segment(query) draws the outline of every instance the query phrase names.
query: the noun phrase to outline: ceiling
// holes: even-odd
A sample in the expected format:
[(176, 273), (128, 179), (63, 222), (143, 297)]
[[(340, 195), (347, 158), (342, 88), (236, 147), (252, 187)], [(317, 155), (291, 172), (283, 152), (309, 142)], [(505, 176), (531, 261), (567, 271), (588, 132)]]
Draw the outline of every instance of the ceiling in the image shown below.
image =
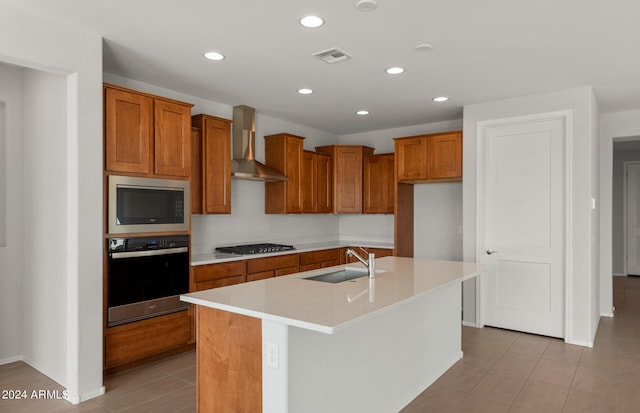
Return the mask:
[[(0, 0), (4, 3), (95, 31), (104, 37), (104, 71), (232, 106), (242, 104), (253, 106), (260, 113), (341, 135), (461, 118), (463, 105), (589, 85), (593, 86), (601, 113), (640, 108), (640, 4), (637, 0), (482, 0), (377, 0), (378, 8), (367, 13), (355, 9), (356, 0), (84, 0)], [(336, 46), (354, 57), (346, 62), (326, 64), (311, 55)], [(298, 19), (311, 13), (323, 17), (326, 23), (315, 30), (301, 26)], [(202, 54), (213, 49), (227, 56), (219, 62), (205, 60)], [(384, 72), (389, 66), (403, 66), (407, 71), (395, 77)], [(432, 51), (418, 52), (414, 47), (426, 43), (433, 45)], [(311, 95), (299, 95), (296, 90), (305, 87), (315, 90)], [(431, 98), (444, 94), (450, 101), (437, 104)], [(369, 116), (356, 116), (356, 110), (367, 109)]]

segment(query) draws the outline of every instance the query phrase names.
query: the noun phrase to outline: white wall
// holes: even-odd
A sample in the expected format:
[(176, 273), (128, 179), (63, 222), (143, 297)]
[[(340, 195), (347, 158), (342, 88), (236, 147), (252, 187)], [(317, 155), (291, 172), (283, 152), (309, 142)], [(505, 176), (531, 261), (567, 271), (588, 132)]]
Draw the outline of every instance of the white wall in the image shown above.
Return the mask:
[(3, 204), (0, 208), (0, 226), (4, 227), (4, 242), (0, 243), (0, 332), (0, 364), (19, 360), (22, 356), (22, 328), (24, 324), (22, 311), (15, 311), (22, 306), (22, 258), (23, 252), (22, 209), (23, 205), (22, 130), (23, 119), (22, 108), (22, 71), (18, 68), (0, 64), (0, 193), (0, 200)]
[[(39, 350), (47, 342), (23, 343), (24, 347), (32, 350), (34, 367), (43, 370), (56, 370), (50, 373), (68, 389), (72, 403), (98, 395), (104, 391), (102, 384), (102, 126), (102, 39), (98, 35), (11, 7), (0, 5), (0, 61), (23, 67), (51, 73), (64, 77), (64, 99), (53, 98), (49, 101), (63, 106), (64, 122), (64, 137), (56, 137), (65, 142), (61, 149), (66, 160), (59, 166), (64, 172), (52, 172), (58, 177), (63, 177), (65, 199), (55, 206), (62, 215), (56, 217), (64, 225), (62, 248), (64, 264), (56, 260), (55, 274), (64, 273), (64, 283), (54, 288), (64, 288), (65, 293), (60, 296), (51, 294), (47, 309), (33, 301), (39, 297), (26, 294), (22, 297), (24, 308), (31, 308), (30, 319), (50, 321), (44, 311), (64, 317), (57, 320), (57, 326), (63, 326), (64, 350), (51, 353)], [(43, 110), (33, 111), (35, 117), (25, 118), (25, 123), (32, 124), (33, 138), (47, 126)], [(31, 237), (45, 233), (45, 239), (51, 240), (50, 226), (43, 228), (30, 227)], [(55, 331), (51, 337), (44, 337), (39, 333), (30, 337), (59, 343), (60, 336)], [(44, 175), (43, 165), (37, 164), (29, 179), (33, 180)], [(38, 159), (42, 151), (35, 148), (33, 153), (25, 153), (25, 160)], [(40, 271), (42, 264), (32, 262), (29, 270), (23, 269), (26, 274)], [(33, 325), (29, 328), (51, 332), (56, 326)], [(40, 202), (51, 201), (29, 191), (29, 197)], [(1, 290), (0, 302), (8, 300), (9, 291)], [(28, 95), (35, 97), (41, 92), (33, 89)], [(35, 277), (34, 282), (43, 281)]]
[[(459, 231), (462, 221), (462, 183), (440, 183), (438, 184), (420, 184), (414, 186), (414, 256), (422, 258), (447, 259), (462, 259), (462, 236)], [(389, 153), (394, 151), (394, 138), (462, 129), (462, 120), (454, 120), (346, 135), (341, 136), (340, 143), (344, 144), (367, 145), (375, 148), (375, 153)], [(362, 236), (366, 240), (373, 240), (383, 242), (394, 242), (394, 226), (393, 215), (376, 214), (358, 215), (343, 214), (339, 218), (341, 239), (352, 240)]]
[(616, 275), (626, 275), (625, 268), (625, 260), (626, 252), (624, 249), (625, 245), (624, 210), (624, 163), (633, 161), (640, 162), (640, 150), (616, 150), (614, 143), (612, 178), (612, 273)]
[[(591, 289), (590, 293), (591, 307), (591, 320), (590, 333), (593, 339), (595, 339), (600, 319), (602, 305), (600, 299), (602, 292), (602, 283), (600, 269), (600, 230), (601, 211), (598, 205), (601, 198), (600, 189), (600, 153), (599, 149), (600, 129), (599, 125), (600, 123), (599, 110), (596, 98), (592, 90), (589, 91), (590, 119), (590, 128), (589, 133), (591, 157), (589, 166), (590, 174), (590, 195), (593, 201), (593, 206), (590, 211), (591, 217), (590, 227), (591, 233), (590, 243), (591, 263), (590, 271), (591, 281)], [(605, 287), (610, 289), (612, 285)]]
[(613, 270), (612, 257), (613, 232), (612, 228), (613, 202), (613, 190), (612, 186), (613, 180), (613, 139), (620, 140), (630, 137), (636, 138), (640, 133), (640, 110), (604, 114), (600, 116), (600, 142), (599, 149), (600, 157), (599, 161), (600, 167), (600, 200), (599, 204), (600, 218), (600, 312), (604, 315), (611, 315), (613, 306), (612, 289), (612, 274)]
[(23, 221), (22, 229), (24, 246), (22, 258), (23, 262), (23, 292), (22, 296), (23, 332), (23, 344), (22, 355), (27, 362), (59, 383), (66, 383), (66, 307), (59, 304), (67, 302), (67, 212), (66, 95), (66, 77), (24, 68), (24, 119), (38, 119), (38, 122), (25, 122), (23, 129), (23, 143), (24, 155), (22, 167), (24, 176)]
[[(597, 108), (591, 87), (582, 87), (570, 90), (465, 106), (464, 115), (463, 167), (465, 178), (463, 185), (464, 208), (463, 213), (464, 230), (463, 239), (463, 255), (465, 260), (476, 261), (476, 159), (477, 125), (479, 121), (566, 110), (572, 110), (572, 164), (571, 213), (572, 233), (567, 235), (573, 250), (568, 257), (572, 269), (570, 286), (567, 312), (570, 322), (565, 335), (565, 341), (587, 345), (593, 342), (597, 321), (593, 311), (594, 306), (598, 311), (599, 292), (594, 290), (594, 279), (597, 279), (599, 265), (593, 256), (600, 248), (597, 212), (591, 212), (591, 199), (597, 197), (599, 184), (596, 170), (598, 161), (594, 152), (598, 125), (593, 118), (597, 112)], [(474, 307), (466, 299), (472, 296), (469, 290), (473, 285), (466, 285), (465, 289), (465, 321), (472, 322), (466, 310)]]

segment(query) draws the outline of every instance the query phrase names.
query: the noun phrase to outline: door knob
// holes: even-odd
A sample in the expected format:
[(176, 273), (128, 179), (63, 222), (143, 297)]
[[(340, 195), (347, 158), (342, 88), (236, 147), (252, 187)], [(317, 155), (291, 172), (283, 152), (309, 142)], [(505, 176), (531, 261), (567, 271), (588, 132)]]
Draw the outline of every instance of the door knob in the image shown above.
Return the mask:
[(498, 251), (493, 250), (489, 249), (487, 249), (486, 252), (487, 255), (491, 255), (498, 252)]

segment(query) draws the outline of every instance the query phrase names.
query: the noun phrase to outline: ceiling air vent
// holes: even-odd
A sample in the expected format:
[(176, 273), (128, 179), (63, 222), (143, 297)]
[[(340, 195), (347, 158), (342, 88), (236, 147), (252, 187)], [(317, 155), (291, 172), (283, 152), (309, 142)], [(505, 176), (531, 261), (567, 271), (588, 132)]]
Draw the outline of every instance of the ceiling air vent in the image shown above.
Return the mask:
[(333, 48), (331, 49), (314, 53), (313, 55), (323, 61), (330, 64), (342, 62), (352, 58), (349, 54), (337, 48)]

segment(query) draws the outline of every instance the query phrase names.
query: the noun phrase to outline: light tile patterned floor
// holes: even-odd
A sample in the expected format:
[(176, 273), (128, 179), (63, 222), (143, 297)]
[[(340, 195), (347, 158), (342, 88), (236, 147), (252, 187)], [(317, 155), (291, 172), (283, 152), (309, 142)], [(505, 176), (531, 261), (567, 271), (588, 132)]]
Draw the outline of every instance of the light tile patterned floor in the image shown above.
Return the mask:
[[(97, 413), (130, 413), (190, 413), (196, 411), (196, 385), (195, 352), (190, 352), (129, 372), (105, 378), (106, 394), (74, 406), (63, 400), (0, 400), (0, 413), (64, 413), (68, 412)], [(18, 362), (0, 366), (0, 389), (26, 389), (29, 395), (32, 390), (49, 389), (63, 391), (62, 387), (24, 363)]]
[(522, 413), (526, 412), (565, 413), (623, 413), (640, 412), (640, 277), (614, 277), (614, 302), (616, 309), (615, 318), (601, 318), (596, 340), (593, 349), (565, 344), (562, 340), (491, 328), (477, 329), (463, 327), (463, 358), (401, 412), (404, 413), (430, 412), (445, 413)]
[[(640, 412), (640, 277), (614, 277), (614, 302), (617, 310), (615, 318), (602, 318), (594, 347), (590, 348), (568, 345), (561, 340), (490, 328), (478, 329), (463, 327), (463, 345), (464, 357), (429, 388), (404, 409), (402, 413), (430, 412), (439, 413), (498, 413), (553, 412), (574, 413), (623, 413)], [(107, 391), (105, 395), (75, 406), (61, 400), (0, 400), (0, 412), (15, 413), (83, 412), (92, 413), (119, 412), (137, 412), (180, 413), (195, 412), (195, 353), (188, 353), (126, 373), (107, 378), (105, 384)], [(62, 387), (24, 363), (19, 362), (0, 366), (0, 389), (57, 390), (62, 391)]]

